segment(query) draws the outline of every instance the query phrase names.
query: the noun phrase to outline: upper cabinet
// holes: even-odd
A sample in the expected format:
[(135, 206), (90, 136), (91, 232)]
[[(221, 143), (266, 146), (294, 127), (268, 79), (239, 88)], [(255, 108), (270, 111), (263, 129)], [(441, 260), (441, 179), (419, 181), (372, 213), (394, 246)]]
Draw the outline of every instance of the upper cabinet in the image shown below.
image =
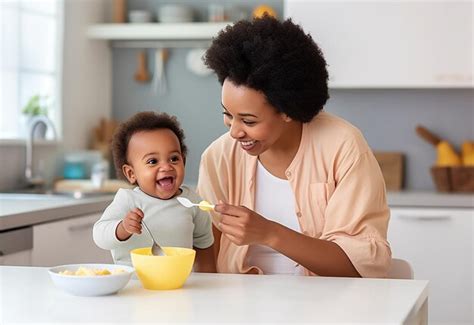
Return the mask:
[(295, 23), (300, 24), (306, 32), (310, 33), (325, 55), (330, 75), (330, 87), (335, 88), (473, 88), (473, 2), (468, 0), (462, 1), (391, 1), (387, 0), (377, 1), (285, 0), (284, 9), (286, 17), (291, 17)]

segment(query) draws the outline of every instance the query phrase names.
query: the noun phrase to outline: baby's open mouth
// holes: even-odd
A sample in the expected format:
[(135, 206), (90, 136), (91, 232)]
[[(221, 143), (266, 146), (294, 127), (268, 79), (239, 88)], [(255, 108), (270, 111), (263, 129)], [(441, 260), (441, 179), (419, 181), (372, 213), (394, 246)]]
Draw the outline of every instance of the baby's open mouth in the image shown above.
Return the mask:
[(159, 186), (165, 190), (169, 190), (173, 189), (174, 185), (174, 177), (168, 176), (170, 177), (165, 177), (158, 180), (157, 183)]

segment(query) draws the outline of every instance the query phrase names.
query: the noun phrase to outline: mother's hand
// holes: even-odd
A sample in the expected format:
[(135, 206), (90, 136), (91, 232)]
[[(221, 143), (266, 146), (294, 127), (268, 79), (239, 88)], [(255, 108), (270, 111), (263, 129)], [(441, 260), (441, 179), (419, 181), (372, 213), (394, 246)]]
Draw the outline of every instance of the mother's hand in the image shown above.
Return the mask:
[(218, 227), (234, 244), (239, 245), (262, 244), (266, 246), (271, 236), (271, 227), (274, 223), (253, 211), (243, 206), (236, 206), (220, 202), (215, 207), (215, 211), (221, 214), (222, 217)]

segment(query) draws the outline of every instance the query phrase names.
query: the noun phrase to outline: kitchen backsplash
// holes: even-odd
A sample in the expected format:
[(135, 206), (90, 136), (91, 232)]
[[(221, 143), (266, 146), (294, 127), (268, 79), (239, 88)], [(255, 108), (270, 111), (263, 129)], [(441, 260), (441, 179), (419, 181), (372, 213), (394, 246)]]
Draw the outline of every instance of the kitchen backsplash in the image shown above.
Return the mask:
[[(416, 136), (415, 126), (420, 123), (431, 129), (457, 146), (464, 140), (474, 138), (474, 93), (472, 89), (332, 89), (330, 93), (331, 97), (325, 109), (346, 119), (361, 129), (373, 150), (382, 151), (399, 151), (405, 153), (405, 189), (434, 189), (429, 172), (429, 168), (435, 160), (435, 150)], [(161, 96), (154, 94), (150, 84), (138, 84), (133, 78), (136, 68), (136, 57), (138, 50), (128, 49), (113, 49), (113, 118), (124, 120), (136, 112), (146, 110), (160, 110), (176, 115), (184, 128), (190, 153), (187, 162), (186, 182), (193, 183), (197, 181), (200, 155), (211, 142), (226, 130), (222, 122), (220, 103), (220, 87), (214, 75), (202, 77), (191, 72), (186, 66), (187, 49), (171, 49), (165, 69), (169, 92)], [(131, 9), (149, 9), (156, 8), (160, 1), (144, 1), (134, 0), (129, 2)], [(283, 6), (282, 1), (269, 2), (281, 15)], [(150, 72), (154, 69), (153, 50), (148, 50)], [(192, 2), (203, 11), (210, 2)], [(246, 1), (246, 7), (251, 8), (262, 3), (257, 1)], [(230, 5), (236, 1), (221, 2)], [(180, 3), (191, 3), (182, 0)]]

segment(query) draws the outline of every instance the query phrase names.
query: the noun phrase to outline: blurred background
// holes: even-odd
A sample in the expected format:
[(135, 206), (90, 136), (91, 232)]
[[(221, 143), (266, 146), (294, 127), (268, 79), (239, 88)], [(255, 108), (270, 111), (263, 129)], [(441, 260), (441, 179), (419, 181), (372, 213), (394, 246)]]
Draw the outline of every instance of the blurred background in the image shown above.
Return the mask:
[[(149, 110), (163, 111), (177, 116), (184, 128), (190, 153), (187, 162), (186, 182), (194, 185), (197, 181), (200, 155), (213, 140), (226, 131), (220, 113), (220, 87), (215, 76), (202, 65), (201, 57), (211, 38), (228, 23), (240, 19), (246, 19), (266, 10), (280, 18), (291, 17), (305, 29), (322, 48), (331, 74), (330, 97), (325, 109), (346, 119), (361, 129), (373, 151), (392, 154), (379, 158), (388, 170), (392, 190), (436, 190), (430, 171), (437, 158), (437, 149), (416, 135), (415, 128), (419, 123), (448, 142), (459, 152), (464, 141), (474, 138), (474, 123), (472, 61), (472, 2), (468, 1), (345, 1), (237, 1), (85, 0), (4, 0), (0, 2), (1, 23), (0, 156), (4, 167), (0, 171), (0, 189), (9, 189), (23, 183), (26, 158), (24, 141), (31, 116), (46, 114), (53, 123), (57, 134), (56, 141), (40, 141), (35, 146), (33, 168), (49, 182), (62, 178), (89, 177), (92, 164), (98, 161), (97, 150), (108, 160), (107, 143), (116, 125), (138, 111)], [(85, 171), (67, 171), (67, 162), (85, 161)], [(54, 135), (48, 130), (46, 138), (52, 140)], [(110, 177), (115, 175), (109, 165)]]
[(111, 263), (110, 253), (97, 247), (92, 238), (92, 228), (119, 188), (130, 185), (115, 178), (110, 155), (110, 140), (118, 124), (139, 111), (150, 110), (166, 112), (177, 116), (185, 132), (189, 150), (185, 182), (192, 187), (197, 183), (200, 155), (212, 141), (228, 130), (223, 125), (220, 101), (221, 88), (215, 76), (202, 64), (202, 55), (219, 31), (238, 20), (261, 16), (265, 12), (280, 19), (291, 18), (313, 37), (324, 53), (330, 74), (330, 98), (324, 110), (349, 120), (363, 132), (381, 167), (388, 192), (387, 198), (391, 214), (388, 235), (394, 258), (404, 259), (410, 267), (409, 278), (429, 280), (429, 324), (473, 324), (474, 194), (473, 0), (358, 1), (308, 0), (174, 0), (0, 0), (0, 265), (50, 266), (74, 263)]

